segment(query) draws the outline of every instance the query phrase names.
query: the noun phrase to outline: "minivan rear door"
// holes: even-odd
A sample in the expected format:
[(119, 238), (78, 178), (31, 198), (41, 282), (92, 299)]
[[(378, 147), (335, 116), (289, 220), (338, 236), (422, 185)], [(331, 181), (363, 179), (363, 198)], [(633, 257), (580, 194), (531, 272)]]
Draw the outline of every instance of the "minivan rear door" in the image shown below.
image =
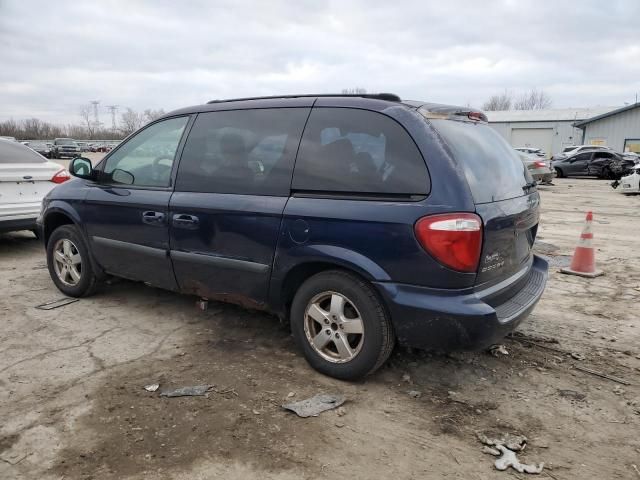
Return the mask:
[(484, 225), (483, 236), (483, 246), (476, 279), (476, 284), (499, 281), (508, 277), (527, 267), (531, 260), (531, 251), (535, 237), (539, 220), (539, 195), (535, 189), (532, 177), (514, 149), (494, 130), (487, 124), (482, 122), (442, 119), (432, 119), (431, 123), (444, 139), (451, 152), (464, 172), (476, 206), (476, 213), (482, 218)]
[(283, 211), (289, 197), (293, 165), (304, 124), (309, 114), (309, 108), (265, 108), (207, 112), (199, 114), (191, 130), (183, 151), (178, 171), (175, 191), (170, 200), (170, 255), (177, 281), (181, 291), (212, 299), (216, 298), (259, 308), (266, 302), (275, 249), (280, 229)]

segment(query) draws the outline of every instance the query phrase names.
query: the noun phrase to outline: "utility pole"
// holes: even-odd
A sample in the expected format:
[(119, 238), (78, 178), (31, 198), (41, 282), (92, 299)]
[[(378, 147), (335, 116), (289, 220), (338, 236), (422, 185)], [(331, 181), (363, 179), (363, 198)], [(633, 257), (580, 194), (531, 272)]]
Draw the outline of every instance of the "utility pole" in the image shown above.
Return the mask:
[(111, 115), (112, 123), (112, 131), (115, 132), (116, 130), (116, 112), (118, 108), (118, 105), (109, 105), (105, 107), (110, 111)]

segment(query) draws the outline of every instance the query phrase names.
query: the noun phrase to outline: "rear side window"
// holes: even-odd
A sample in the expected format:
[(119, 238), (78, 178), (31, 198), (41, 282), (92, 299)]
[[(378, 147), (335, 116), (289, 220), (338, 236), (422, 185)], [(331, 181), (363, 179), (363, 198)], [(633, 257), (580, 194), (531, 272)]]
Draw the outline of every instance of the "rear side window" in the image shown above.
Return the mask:
[(493, 202), (517, 197), (525, 195), (525, 185), (532, 181), (531, 177), (517, 153), (495, 130), (486, 124), (482, 123), (440, 119), (431, 119), (431, 123), (444, 139), (463, 170), (476, 204)]
[(189, 135), (182, 154), (175, 188), (180, 191), (191, 192), (226, 193), (283, 196), (289, 195), (293, 163), (304, 125), (309, 112), (309, 108), (281, 108), (212, 112), (199, 114)]
[(576, 155), (571, 159), (574, 161), (579, 161), (588, 160), (591, 158), (592, 152), (584, 152), (586, 153), (581, 153), (577, 155)]
[(17, 164), (36, 163), (42, 163), (47, 162), (45, 158), (28, 147), (16, 142), (4, 140), (0, 140), (0, 164), (19, 163)]
[(411, 137), (396, 121), (382, 114), (365, 110), (342, 108), (314, 108), (307, 123), (296, 163), (293, 181), (293, 190), (385, 194), (429, 194), (430, 182), (425, 162)]

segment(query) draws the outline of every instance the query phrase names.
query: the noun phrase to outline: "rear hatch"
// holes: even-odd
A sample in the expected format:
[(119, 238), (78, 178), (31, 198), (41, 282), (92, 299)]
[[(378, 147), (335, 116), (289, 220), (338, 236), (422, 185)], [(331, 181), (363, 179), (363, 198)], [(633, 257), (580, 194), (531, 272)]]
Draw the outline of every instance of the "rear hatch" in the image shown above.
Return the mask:
[(483, 221), (483, 245), (475, 284), (495, 283), (508, 277), (527, 267), (531, 262), (533, 245), (539, 220), (539, 195), (535, 188), (532, 177), (514, 149), (494, 130), (486, 122), (470, 120), (430, 119), (432, 124), (445, 141), (457, 162), (464, 172), (476, 206), (476, 212)]

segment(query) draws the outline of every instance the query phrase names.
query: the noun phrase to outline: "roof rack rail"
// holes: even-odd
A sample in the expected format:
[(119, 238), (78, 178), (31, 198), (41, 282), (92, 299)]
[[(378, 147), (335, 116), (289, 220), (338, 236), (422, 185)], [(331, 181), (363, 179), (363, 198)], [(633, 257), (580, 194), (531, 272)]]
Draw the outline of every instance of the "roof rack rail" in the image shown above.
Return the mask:
[(263, 96), (227, 99), (218, 99), (207, 102), (209, 104), (253, 100), (276, 99), (294, 98), (315, 97), (357, 97), (391, 101), (400, 103), (401, 99), (398, 95), (390, 93), (378, 93), (376, 94), (310, 94)]

